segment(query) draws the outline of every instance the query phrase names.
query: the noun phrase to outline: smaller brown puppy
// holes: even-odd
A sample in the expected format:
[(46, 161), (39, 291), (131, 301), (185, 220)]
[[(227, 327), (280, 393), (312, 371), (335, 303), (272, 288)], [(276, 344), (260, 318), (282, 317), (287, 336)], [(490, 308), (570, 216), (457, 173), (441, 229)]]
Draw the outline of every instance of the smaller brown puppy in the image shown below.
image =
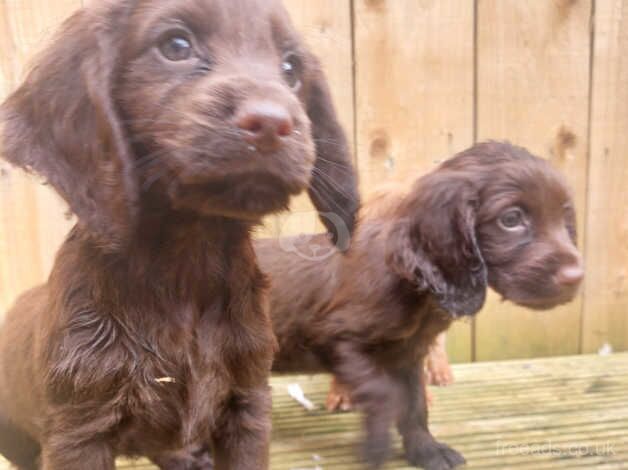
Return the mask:
[(575, 214), (570, 193), (561, 176), (547, 162), (507, 143), (487, 142), (464, 151), (414, 183), (408, 191), (382, 193), (364, 206), (353, 243), (346, 256), (331, 253), (321, 260), (299, 255), (315, 245), (324, 246), (326, 236), (260, 241), (255, 245), (262, 269), (272, 276), (271, 307), (273, 326), (281, 347), (272, 368), (281, 372), (330, 371), (351, 390), (351, 400), (365, 415), (365, 458), (372, 468), (381, 466), (389, 454), (391, 425), (396, 422), (409, 463), (431, 470), (450, 469), (465, 462), (460, 454), (435, 440), (429, 432), (422, 373), (423, 360), (438, 334), (447, 329), (455, 318), (476, 314), (484, 304), (487, 287), (491, 286), (506, 299), (534, 309), (546, 309), (572, 300), (583, 276), (582, 260), (576, 246)]

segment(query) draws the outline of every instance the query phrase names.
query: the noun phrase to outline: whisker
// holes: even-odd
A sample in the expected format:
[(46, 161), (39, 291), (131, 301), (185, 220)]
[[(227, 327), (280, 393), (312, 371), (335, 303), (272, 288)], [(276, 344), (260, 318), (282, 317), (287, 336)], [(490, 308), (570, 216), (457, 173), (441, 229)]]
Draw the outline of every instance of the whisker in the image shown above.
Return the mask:
[(333, 190), (339, 193), (343, 196), (350, 200), (353, 200), (353, 195), (348, 192), (338, 183), (332, 178), (319, 169), (317, 168), (313, 168), (312, 172), (319, 177), (321, 182), (325, 184)]
[(322, 192), (312, 186), (308, 189), (315, 195), (321, 199), (325, 202), (329, 204), (330, 203), (337, 208), (337, 212), (346, 215), (350, 215), (348, 210), (343, 207), (332, 197), (326, 193)]
[[(339, 173), (343, 173), (347, 175), (353, 175), (354, 171), (352, 167), (345, 164), (324, 159), (323, 157), (317, 157), (317, 160), (322, 162), (325, 164), (334, 165), (334, 171), (338, 171)], [(318, 170), (323, 171), (318, 164)]]

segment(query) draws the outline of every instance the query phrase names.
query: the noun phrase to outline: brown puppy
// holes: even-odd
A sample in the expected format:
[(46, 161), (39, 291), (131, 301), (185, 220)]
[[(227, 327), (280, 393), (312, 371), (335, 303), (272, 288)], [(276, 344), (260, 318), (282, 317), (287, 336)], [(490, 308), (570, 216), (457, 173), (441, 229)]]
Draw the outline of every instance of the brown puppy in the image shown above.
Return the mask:
[(366, 440), (364, 450), (369, 465), (375, 468), (383, 464), (389, 453), (390, 428), (394, 422), (401, 434), (408, 462), (429, 470), (451, 469), (465, 461), (459, 453), (436, 441), (429, 431), (421, 370), (424, 358), (438, 334), (446, 330), (454, 319), (475, 314), (484, 304), (487, 286), (491, 286), (506, 299), (531, 308), (546, 309), (572, 300), (583, 275), (581, 257), (576, 247), (575, 214), (570, 193), (562, 178), (547, 162), (507, 143), (490, 142), (477, 145), (442, 164), (438, 169), (417, 180), (408, 191), (383, 192), (365, 205), (352, 245), (344, 258), (329, 251), (328, 257), (305, 256), (315, 244), (317, 254), (325, 243), (324, 235), (261, 241), (255, 244), (262, 269), (272, 276), (271, 316), (280, 347), (272, 369), (281, 372), (331, 372), (351, 390), (351, 398), (356, 407), (365, 413)]
[(48, 283), (24, 294), (9, 313), (0, 333), (0, 452), (19, 468), (52, 470), (110, 470), (117, 454), (150, 456), (163, 468), (212, 468), (209, 459), (182, 467), (168, 457), (193, 441), (213, 446), (217, 469), (267, 469), (270, 422), (270, 397), (267, 383), (275, 342), (263, 299), (267, 282), (257, 266), (249, 232), (262, 216), (286, 208), (290, 197), (309, 186), (315, 204), (336, 236), (349, 234), (357, 204), (355, 180), (344, 135), (337, 122), (324, 77), (315, 58), (305, 50), (278, 0), (116, 0), (96, 3), (72, 16), (23, 84), (1, 108), (3, 154), (10, 162), (43, 176), (64, 197), (79, 219), (59, 253)]

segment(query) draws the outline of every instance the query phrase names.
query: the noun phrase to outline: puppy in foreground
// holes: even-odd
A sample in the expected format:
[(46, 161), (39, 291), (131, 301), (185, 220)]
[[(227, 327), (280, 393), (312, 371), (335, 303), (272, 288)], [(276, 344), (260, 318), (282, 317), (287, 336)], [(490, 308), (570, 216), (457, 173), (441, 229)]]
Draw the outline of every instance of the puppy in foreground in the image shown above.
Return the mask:
[(489, 285), (508, 300), (533, 309), (548, 309), (574, 299), (583, 275), (582, 260), (576, 246), (576, 219), (571, 194), (560, 174), (545, 161), (507, 143), (486, 142), (462, 152), (415, 182), (406, 190), (380, 193), (364, 205), (352, 244), (346, 256), (336, 255), (320, 260), (308, 260), (297, 253), (308, 253), (307, 246), (325, 244), (325, 234), (306, 240), (301, 238), (258, 241), (255, 245), (262, 270), (272, 277), (271, 316), (279, 347), (272, 370), (279, 372), (332, 372), (350, 391), (352, 403), (364, 413), (365, 438), (364, 455), (371, 468), (379, 468), (390, 454), (390, 428), (395, 424), (402, 437), (407, 461), (428, 470), (448, 470), (465, 462), (461, 455), (429, 434), (422, 370), (425, 357), (436, 337), (456, 319), (471, 316), (482, 308)]
[(286, 208), (290, 197), (307, 188), (320, 213), (334, 213), (349, 234), (358, 201), (346, 140), (336, 118), (325, 80), (316, 59), (304, 48), (280, 2), (272, 0), (115, 0), (93, 3), (70, 18), (20, 88), (0, 107), (2, 155), (14, 164), (42, 176), (66, 201), (79, 219), (58, 254), (48, 282), (20, 296), (0, 330), (0, 452), (20, 470), (112, 470), (116, 455), (148, 456), (163, 469), (213, 469), (211, 460), (184, 462), (172, 460), (172, 455), (198, 441), (212, 448), (217, 470), (267, 469), (270, 428), (270, 396), (267, 381), (276, 344), (264, 300), (267, 282), (256, 263), (250, 233), (263, 216)]

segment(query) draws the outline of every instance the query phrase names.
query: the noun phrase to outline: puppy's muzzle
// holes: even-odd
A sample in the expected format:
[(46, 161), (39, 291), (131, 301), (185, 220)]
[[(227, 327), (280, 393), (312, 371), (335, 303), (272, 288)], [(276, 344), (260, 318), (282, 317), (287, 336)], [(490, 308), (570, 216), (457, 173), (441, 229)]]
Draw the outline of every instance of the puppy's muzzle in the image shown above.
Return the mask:
[(236, 124), (243, 136), (244, 140), (254, 147), (261, 153), (270, 153), (278, 150), (283, 144), (284, 139), (289, 136), (294, 132), (294, 119), (286, 107), (278, 103), (268, 100), (248, 100), (242, 107), (236, 117)]

